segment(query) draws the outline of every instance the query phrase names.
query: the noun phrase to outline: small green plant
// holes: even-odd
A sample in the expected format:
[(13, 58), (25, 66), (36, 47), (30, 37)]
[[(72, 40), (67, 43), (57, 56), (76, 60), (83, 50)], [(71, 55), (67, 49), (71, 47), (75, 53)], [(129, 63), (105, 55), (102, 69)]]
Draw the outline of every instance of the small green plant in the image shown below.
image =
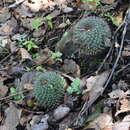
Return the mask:
[[(12, 97), (14, 98), (12, 99), (16, 100), (20, 100), (24, 98), (23, 94), (20, 94)], [(18, 93), (16, 88), (12, 87), (10, 89), (10, 95), (14, 95)]]
[(51, 30), (53, 27), (52, 19), (53, 17), (49, 15), (45, 17), (47, 21), (48, 26)]
[(62, 62), (61, 55), (62, 57), (62, 53), (58, 52), (51, 52), (51, 58), (55, 60), (55, 61), (59, 61)]
[(32, 53), (32, 58), (34, 59), (39, 56), (41, 55), (38, 53)]
[(31, 22), (33, 28), (37, 31), (38, 31), (40, 26), (44, 23), (43, 21), (39, 19), (32, 20), (32, 24)]
[(119, 24), (114, 17), (114, 14), (113, 14), (108, 13), (104, 15), (111, 20), (114, 25), (119, 26)]
[(33, 67), (29, 67), (27, 65), (24, 69), (25, 71), (29, 71), (33, 70)]
[(71, 83), (71, 87), (67, 88), (67, 92), (71, 94), (74, 93), (80, 94), (81, 93), (81, 89), (79, 88), (81, 80), (78, 78), (77, 78)]
[(36, 69), (38, 71), (44, 71), (45, 69), (41, 66), (37, 66)]
[(19, 46), (20, 48), (23, 47), (23, 44), (26, 40), (28, 35), (26, 34), (18, 34), (12, 37), (19, 42)]
[(26, 41), (22, 44), (25, 46), (26, 46), (28, 51), (33, 50), (31, 49), (40, 48), (33, 42), (32, 38), (31, 40)]
[(59, 105), (64, 99), (64, 91), (66, 90), (64, 90), (66, 86), (66, 82), (64, 78), (60, 75), (58, 73), (52, 72), (46, 72), (44, 73), (38, 73), (36, 77), (36, 79), (34, 83), (34, 85), (33, 94), (37, 101), (38, 101), (39, 105), (44, 106), (44, 108), (49, 109), (51, 109)]
[(39, 39), (33, 38), (29, 39), (27, 34), (19, 34), (15, 35), (14, 39), (18, 41), (19, 43), (19, 47), (21, 48), (25, 46), (26, 47), (28, 51), (30, 51), (35, 48), (40, 48), (34, 43)]
[(78, 54), (79, 58), (80, 57), (84, 55), (85, 56), (94, 55), (102, 53), (106, 48), (110, 46), (111, 42), (111, 31), (109, 26), (106, 21), (105, 22), (102, 18), (95, 16), (88, 16), (90, 17), (83, 18), (74, 26), (72, 30), (68, 31), (68, 33), (65, 33), (61, 39), (57, 44), (56, 47), (56, 51), (59, 51), (63, 53), (65, 57), (69, 57), (69, 58), (73, 56), (74, 55)]

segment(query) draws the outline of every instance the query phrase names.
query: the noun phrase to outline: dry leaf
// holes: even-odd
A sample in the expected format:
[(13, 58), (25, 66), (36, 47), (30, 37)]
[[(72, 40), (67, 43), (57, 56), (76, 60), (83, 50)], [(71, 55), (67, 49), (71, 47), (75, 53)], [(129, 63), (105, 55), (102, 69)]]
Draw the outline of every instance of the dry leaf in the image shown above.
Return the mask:
[(106, 4), (110, 4), (114, 3), (115, 0), (101, 0), (102, 3)]
[(2, 8), (2, 10), (0, 10), (0, 23), (4, 23), (11, 17), (11, 13), (8, 12), (10, 11), (6, 8)]
[(15, 31), (16, 34), (17, 28), (17, 21), (13, 18), (9, 20), (2, 24), (2, 26), (0, 28), (0, 35), (13, 35)]
[(130, 126), (130, 115), (126, 115), (122, 121), (123, 122), (117, 122), (113, 125), (112, 130), (129, 130)]
[(84, 130), (87, 129), (92, 129), (90, 128), (97, 130), (112, 130), (112, 124), (113, 126), (112, 119), (111, 115), (109, 115), (104, 113), (102, 114), (93, 121), (91, 122), (90, 123), (87, 127), (86, 126)]
[(122, 23), (123, 19), (123, 12), (121, 12), (116, 16), (114, 17), (114, 21), (116, 21), (116, 25), (118, 26)]
[(2, 84), (4, 83), (0, 80), (0, 97), (2, 97), (6, 96), (6, 95), (8, 91), (8, 87)]
[(51, 57), (52, 54), (50, 49), (46, 48), (42, 50), (41, 50), (40, 54), (41, 55), (36, 58), (35, 59), (36, 62), (40, 64), (46, 64), (51, 65), (57, 62), (53, 59)]
[(34, 2), (33, 4), (28, 2), (29, 1), (26, 1), (22, 4), (25, 4), (23, 5), (29, 7), (29, 9), (33, 12), (39, 12), (42, 7), (41, 3), (39, 2)]
[(33, 13), (29, 11), (28, 7), (27, 7), (23, 4), (20, 5), (22, 6), (18, 6), (15, 10), (17, 18), (21, 17), (20, 18), (32, 17), (33, 15)]
[(126, 98), (124, 98), (120, 100), (120, 104), (121, 104), (119, 111), (118, 109), (115, 115), (116, 116), (120, 114), (120, 113), (129, 112), (130, 110), (130, 101)]
[(28, 83), (26, 83), (25, 85), (24, 83), (24, 88), (28, 90), (32, 90), (33, 89), (33, 85)]
[(123, 90), (117, 89), (118, 90), (113, 90), (112, 92), (107, 95), (111, 96), (109, 97), (113, 99), (121, 98), (125, 96), (126, 96), (126, 94)]
[[(88, 89), (82, 92), (85, 93), (84, 96), (84, 97), (88, 97), (86, 99), (86, 101), (81, 111), (82, 114), (86, 112), (86, 110), (87, 112), (90, 106), (91, 108), (91, 106), (103, 92), (104, 90), (104, 88), (103, 87), (106, 81), (107, 80), (110, 73), (110, 71), (106, 71), (102, 73), (101, 74), (96, 76), (92, 76), (86, 80), (87, 82), (86, 87), (87, 85)], [(89, 96), (89, 101), (88, 99)]]
[(10, 102), (10, 106), (6, 111), (6, 117), (4, 125), (2, 126), (2, 130), (18, 130), (16, 128), (19, 123), (19, 121), (21, 114), (21, 110), (19, 110), (11, 103)]
[(20, 51), (22, 59), (28, 59), (32, 60), (31, 56), (26, 49), (22, 48), (20, 48)]
[(77, 65), (75, 61), (66, 59), (65, 58), (64, 63), (62, 67), (63, 71), (67, 74), (70, 74), (75, 77), (79, 77), (80, 75), (80, 69), (79, 65)]
[(115, 123), (112, 128), (112, 130), (129, 130), (130, 126), (130, 122), (121, 122), (119, 123)]
[(97, 93), (102, 91), (103, 90), (103, 86), (105, 82), (108, 77), (110, 72), (108, 71), (106, 71), (100, 74), (101, 75), (92, 76), (87, 79), (86, 80), (86, 88), (88, 88), (84, 91), (91, 91), (90, 94), (91, 95), (95, 95)]

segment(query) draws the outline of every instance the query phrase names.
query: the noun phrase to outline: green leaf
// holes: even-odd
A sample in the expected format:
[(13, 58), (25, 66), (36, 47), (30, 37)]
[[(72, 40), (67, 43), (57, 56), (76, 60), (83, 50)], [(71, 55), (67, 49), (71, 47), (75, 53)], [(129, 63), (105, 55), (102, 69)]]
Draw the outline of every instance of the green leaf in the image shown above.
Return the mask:
[(26, 65), (25, 69), (26, 71), (30, 71), (34, 69), (31, 67), (27, 67)]
[(29, 51), (34, 48), (40, 48), (31, 40), (25, 42), (22, 44), (26, 46), (28, 51)]
[[(20, 100), (24, 98), (24, 97), (21, 93), (20, 95), (14, 96), (13, 97), (14, 100)], [(10, 89), (10, 94), (12, 95), (17, 94), (17, 92), (16, 88), (12, 87)]]
[(114, 25), (118, 26), (118, 23), (114, 18), (113, 14), (108, 13), (104, 15), (109, 18), (112, 22)]
[(41, 71), (39, 70), (43, 71), (45, 69), (41, 66), (37, 66), (36, 69), (37, 71)]
[(51, 15), (47, 15), (49, 16), (46, 16), (47, 21), (48, 20), (52, 20), (53, 17)]
[(63, 55), (62, 54), (61, 52), (54, 52), (56, 53), (52, 52), (52, 54), (51, 58), (54, 59), (59, 58)]
[(33, 29), (38, 30), (41, 25), (43, 24), (42, 20), (38, 19), (34, 19), (36, 20), (33, 20), (31, 24), (32, 24)]
[(78, 78), (77, 78), (71, 83), (71, 87), (67, 88), (67, 92), (71, 94), (74, 93), (80, 94), (81, 93), (81, 89), (79, 88), (81, 80)]
[(48, 25), (52, 30), (53, 26), (52, 21), (48, 21)]
[(53, 60), (62, 62), (61, 55), (62, 57), (62, 53), (60, 52), (51, 52), (51, 57)]
[(41, 55), (38, 53), (33, 53), (32, 56), (33, 59)]

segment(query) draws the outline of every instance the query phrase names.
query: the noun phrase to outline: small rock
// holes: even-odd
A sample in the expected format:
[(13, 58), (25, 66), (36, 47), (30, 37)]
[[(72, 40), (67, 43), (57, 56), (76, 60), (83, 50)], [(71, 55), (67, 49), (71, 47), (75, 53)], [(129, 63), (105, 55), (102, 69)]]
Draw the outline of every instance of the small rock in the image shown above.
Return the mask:
[(32, 126), (32, 130), (47, 130), (49, 126), (48, 127), (48, 122), (47, 121), (49, 117), (49, 115), (45, 114), (47, 115), (44, 115), (39, 124), (36, 124)]
[(56, 110), (55, 108), (53, 115), (56, 120), (59, 120), (63, 118), (70, 112), (70, 108), (66, 106), (61, 106), (63, 105), (59, 106)]
[(44, 123), (40, 123), (35, 125), (32, 127), (32, 130), (47, 130), (48, 129), (48, 125), (45, 125)]
[(46, 116), (45, 114), (41, 120), (42, 123), (47, 123), (47, 121), (49, 117), (49, 115), (47, 113)]
[(38, 123), (41, 119), (41, 117), (36, 115), (37, 116), (33, 116), (32, 121), (31, 119), (30, 123), (32, 126)]
[(10, 38), (7, 36), (0, 36), (0, 57), (4, 57), (6, 53), (7, 54), (9, 51), (9, 46), (11, 42)]
[(73, 8), (69, 7), (65, 7), (64, 9), (63, 7), (63, 12), (66, 13), (72, 12), (73, 10)]

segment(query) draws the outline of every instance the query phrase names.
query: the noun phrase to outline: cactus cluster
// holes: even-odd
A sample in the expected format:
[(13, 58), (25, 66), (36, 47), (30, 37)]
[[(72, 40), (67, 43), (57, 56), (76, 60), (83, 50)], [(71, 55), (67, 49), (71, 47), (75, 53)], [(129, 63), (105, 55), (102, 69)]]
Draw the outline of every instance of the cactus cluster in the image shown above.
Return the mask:
[(66, 84), (65, 79), (61, 76), (58, 74), (54, 72), (44, 72), (46, 73), (42, 73), (38, 74), (34, 83), (34, 85), (33, 94), (36, 99), (38, 102), (38, 104), (42, 106), (46, 109), (52, 109), (59, 105), (59, 104), (63, 102), (64, 98), (64, 92)]
[[(71, 54), (74, 54), (76, 52), (80, 52), (80, 54), (89, 55), (94, 55), (98, 53), (99, 52), (103, 52), (101, 51), (107, 47), (105, 46), (109, 46), (110, 44), (111, 35), (111, 31), (107, 23), (103, 19), (96, 16), (88, 16), (90, 17), (83, 18), (71, 29), (73, 30), (67, 33), (69, 34), (65, 36), (67, 37), (66, 38), (67, 40), (69, 36), (68, 35), (71, 34), (71, 40), (70, 45), (66, 42), (61, 42), (62, 40), (65, 39), (64, 35), (63, 37), (59, 43), (57, 44), (58, 48), (58, 51), (61, 51), (63, 53), (67, 53), (65, 52), (62, 51), (65, 50), (65, 47), (68, 53), (69, 48), (71, 52)], [(71, 44), (71, 49), (70, 47)], [(73, 48), (75, 49), (72, 49)]]

